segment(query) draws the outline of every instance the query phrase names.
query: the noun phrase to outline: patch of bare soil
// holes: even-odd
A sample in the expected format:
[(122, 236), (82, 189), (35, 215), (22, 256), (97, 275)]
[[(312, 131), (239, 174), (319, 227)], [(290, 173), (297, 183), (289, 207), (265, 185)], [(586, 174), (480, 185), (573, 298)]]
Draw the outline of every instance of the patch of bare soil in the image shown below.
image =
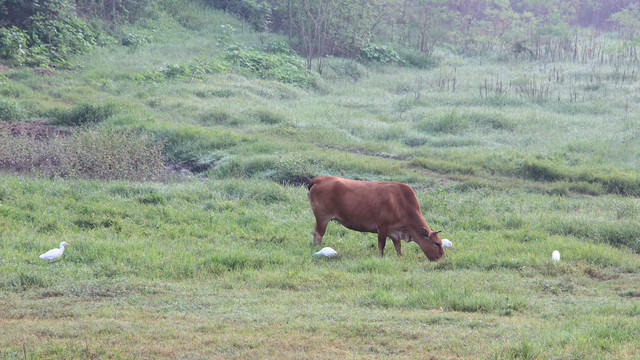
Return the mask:
[(614, 273), (609, 272), (603, 269), (600, 269), (596, 267), (591, 267), (586, 269), (585, 269), (584, 273), (594, 280), (605, 281), (615, 279), (619, 277), (619, 275)]
[(47, 124), (43, 121), (23, 122), (4, 122), (0, 121), (0, 132), (5, 131), (16, 137), (29, 137), (38, 140), (42, 140), (57, 136), (64, 136), (69, 135), (69, 131), (58, 128)]
[(305, 176), (293, 175), (279, 181), (278, 181), (281, 185), (298, 186), (304, 186), (306, 187), (313, 178), (313, 176), (309, 177)]

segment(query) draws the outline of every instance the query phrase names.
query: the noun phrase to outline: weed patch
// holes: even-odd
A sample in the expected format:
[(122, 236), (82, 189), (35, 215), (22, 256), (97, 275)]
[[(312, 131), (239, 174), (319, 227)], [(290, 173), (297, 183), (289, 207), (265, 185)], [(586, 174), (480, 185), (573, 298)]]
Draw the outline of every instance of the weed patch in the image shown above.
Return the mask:
[(110, 180), (115, 179), (145, 180), (161, 178), (164, 172), (162, 164), (162, 144), (150, 141), (147, 137), (128, 132), (85, 130), (76, 130), (67, 135), (58, 135), (48, 138), (40, 139), (34, 136), (14, 136), (6, 132), (0, 132), (0, 167), (10, 171), (21, 172), (50, 177), (77, 177), (94, 178)]

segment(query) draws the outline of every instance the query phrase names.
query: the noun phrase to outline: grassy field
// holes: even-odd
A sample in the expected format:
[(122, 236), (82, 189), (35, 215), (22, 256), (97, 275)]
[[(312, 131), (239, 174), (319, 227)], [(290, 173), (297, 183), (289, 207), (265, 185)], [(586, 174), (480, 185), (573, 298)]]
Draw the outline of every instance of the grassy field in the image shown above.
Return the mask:
[[(163, 159), (175, 169), (156, 181), (86, 179), (27, 162), (33, 169), (9, 169), (0, 176), (0, 358), (18, 359), (85, 358), (113, 359), (144, 358), (190, 359), (305, 358), (633, 359), (640, 357), (640, 219), (639, 133), (640, 105), (639, 61), (623, 56), (574, 62), (533, 62), (513, 59), (504, 54), (481, 58), (464, 58), (442, 50), (436, 54), (438, 66), (430, 69), (360, 63), (334, 58), (325, 60), (325, 72), (306, 87), (254, 75), (241, 68), (172, 78), (154, 76), (224, 54), (219, 38), (258, 48), (274, 35), (250, 33), (237, 21), (219, 12), (184, 6), (174, 18), (161, 17), (127, 31), (153, 34), (151, 42), (135, 47), (109, 46), (73, 60), (79, 67), (46, 77), (21, 68), (6, 68), (0, 86), (2, 119), (9, 123), (58, 124), (65, 131), (104, 135), (73, 143), (76, 150), (98, 142), (105, 154), (119, 130), (162, 141)], [(323, 244), (339, 251), (330, 260), (311, 256), (320, 248), (312, 243), (313, 217), (300, 178), (320, 175), (407, 182), (415, 188), (427, 223), (454, 243), (439, 262), (429, 262), (415, 244), (404, 244), (404, 256), (398, 259), (388, 247), (385, 258), (378, 257), (376, 235), (355, 233), (331, 223)], [(4, 136), (0, 157), (30, 151), (23, 137)], [(71, 243), (61, 260), (50, 264), (37, 257), (63, 241)], [(552, 263), (551, 251), (560, 250), (562, 261)], [(133, 153), (149, 142), (131, 144)], [(622, 45), (609, 39), (611, 52)]]

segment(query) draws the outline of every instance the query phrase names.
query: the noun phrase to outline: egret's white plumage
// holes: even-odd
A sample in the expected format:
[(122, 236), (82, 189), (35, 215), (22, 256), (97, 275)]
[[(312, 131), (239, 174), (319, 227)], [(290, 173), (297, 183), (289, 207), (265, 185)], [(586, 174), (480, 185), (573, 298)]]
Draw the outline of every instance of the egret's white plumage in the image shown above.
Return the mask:
[(555, 262), (559, 262), (560, 260), (560, 254), (558, 250), (554, 250), (552, 254), (552, 260)]
[(336, 255), (337, 253), (335, 250), (330, 247), (324, 247), (318, 252), (313, 255), (320, 255), (324, 256), (329, 257)]
[(59, 257), (63, 254), (65, 246), (70, 245), (64, 241), (60, 243), (60, 247), (50, 250), (43, 254), (39, 256), (39, 258), (51, 261)]
[(441, 239), (442, 243), (442, 247), (445, 248), (452, 247), (452, 242), (447, 239)]

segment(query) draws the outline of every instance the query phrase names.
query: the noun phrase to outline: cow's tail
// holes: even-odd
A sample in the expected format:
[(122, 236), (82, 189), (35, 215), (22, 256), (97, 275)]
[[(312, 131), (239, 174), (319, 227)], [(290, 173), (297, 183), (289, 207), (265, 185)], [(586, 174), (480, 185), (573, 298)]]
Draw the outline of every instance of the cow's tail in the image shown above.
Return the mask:
[(317, 183), (318, 178), (317, 177), (312, 179), (307, 183), (307, 187), (306, 185), (308, 191), (310, 191), (313, 186)]

